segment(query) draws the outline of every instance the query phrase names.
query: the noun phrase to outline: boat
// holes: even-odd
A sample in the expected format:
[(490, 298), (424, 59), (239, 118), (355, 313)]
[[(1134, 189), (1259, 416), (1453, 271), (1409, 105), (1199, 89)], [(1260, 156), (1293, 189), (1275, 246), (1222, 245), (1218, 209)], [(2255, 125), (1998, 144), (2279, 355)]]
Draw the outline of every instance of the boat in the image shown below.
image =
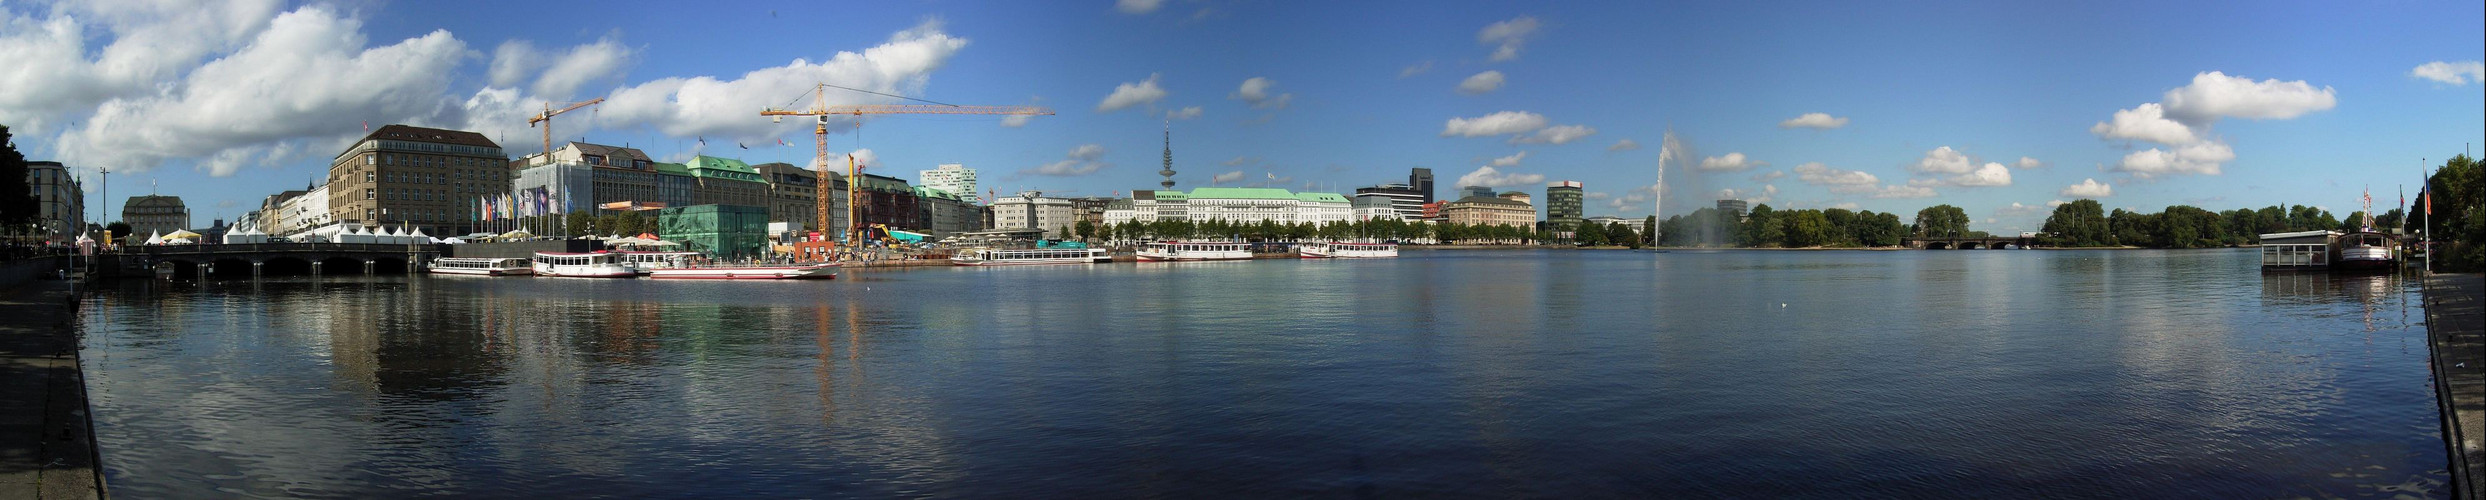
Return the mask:
[(431, 262), (428, 272), (435, 274), (499, 276), (518, 275), (533, 275), (533, 269), (528, 260), (523, 258), (440, 258)]
[(1254, 258), (1246, 243), (1191, 242), (1159, 242), (1143, 244), (1135, 253), (1137, 261), (1203, 261), (1226, 260), (1246, 260)]
[(746, 280), (771, 279), (834, 279), (842, 264), (832, 262), (776, 265), (682, 265), (655, 268), (649, 272), (649, 277), (655, 279), (723, 279)]
[(608, 252), (580, 253), (536, 252), (533, 259), (533, 271), (535, 275), (551, 277), (606, 278), (632, 278), (638, 276), (636, 269), (621, 260), (621, 254)]
[(950, 259), (953, 265), (963, 266), (1056, 265), (1067, 264), (1109, 263), (1113, 259), (1106, 249), (1040, 248), (1036, 249), (976, 249), (959, 252)]
[(645, 275), (656, 269), (688, 265), (688, 259), (701, 256), (700, 252), (676, 251), (621, 251), (621, 262), (629, 265), (640, 274)]
[(1393, 244), (1383, 243), (1362, 243), (1322, 242), (1297, 246), (1299, 257), (1304, 258), (1394, 258), (1399, 256), (1397, 246)]
[(2346, 234), (2339, 237), (2332, 243), (2334, 257), (2333, 269), (2345, 271), (2364, 270), (2389, 270), (2396, 267), (2398, 260), (2394, 252), (2395, 242), (2392, 236), (2376, 232), (2365, 231)]

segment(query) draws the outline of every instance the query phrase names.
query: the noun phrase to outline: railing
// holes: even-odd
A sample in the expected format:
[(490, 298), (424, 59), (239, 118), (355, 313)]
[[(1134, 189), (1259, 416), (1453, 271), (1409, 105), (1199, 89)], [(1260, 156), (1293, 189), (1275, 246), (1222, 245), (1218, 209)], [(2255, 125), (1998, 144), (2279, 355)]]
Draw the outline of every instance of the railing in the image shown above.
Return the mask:
[(253, 243), (249, 244), (221, 244), (138, 246), (124, 247), (121, 253), (153, 255), (174, 254), (234, 254), (300, 252), (373, 253), (420, 253), (437, 251), (434, 244), (332, 243)]

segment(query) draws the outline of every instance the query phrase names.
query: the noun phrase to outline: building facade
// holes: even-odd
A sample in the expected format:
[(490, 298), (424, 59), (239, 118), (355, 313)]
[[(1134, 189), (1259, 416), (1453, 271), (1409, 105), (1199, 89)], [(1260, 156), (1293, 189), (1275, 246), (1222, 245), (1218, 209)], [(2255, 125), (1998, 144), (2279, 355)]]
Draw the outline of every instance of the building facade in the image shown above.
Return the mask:
[(261, 218), (264, 232), (274, 237), (288, 237), (334, 223), (329, 205), (330, 198), (327, 186), (323, 185), (300, 191), (288, 191), (284, 193), (298, 193), (290, 196), (280, 193), (281, 199), (276, 200), (272, 209), (263, 207)]
[(190, 222), (190, 214), (181, 198), (173, 196), (144, 195), (127, 198), (119, 220), (131, 226), (131, 236), (159, 235), (187, 229)]
[(1746, 200), (1736, 199), (1725, 199), (1716, 201), (1716, 210), (1733, 214), (1739, 218), (1743, 217), (1748, 212), (1748, 204)]
[(974, 169), (966, 168), (961, 164), (940, 164), (936, 169), (919, 171), (919, 180), (922, 186), (941, 190), (953, 194), (971, 199), (978, 193), (977, 173)]
[(1408, 185), (1420, 194), (1421, 198), (1419, 205), (1432, 203), (1436, 201), (1434, 187), (1434, 180), (1432, 171), (1428, 168), (1417, 167), (1410, 170)]
[(1298, 204), (1295, 218), (1296, 222), (1306, 222), (1318, 225), (1354, 220), (1352, 212), (1352, 202), (1344, 196), (1334, 193), (1305, 192), (1296, 194)]
[(1532, 229), (1536, 220), (1536, 210), (1527, 203), (1490, 196), (1470, 196), (1445, 203), (1441, 211), (1447, 222), (1472, 226), (1489, 225), (1505, 225)]
[(1508, 191), (1497, 194), (1497, 197), (1508, 200), (1531, 204), (1533, 207), (1533, 201), (1531, 196), (1521, 191)]
[(36, 227), (48, 241), (63, 243), (73, 242), (86, 226), (83, 186), (62, 163), (47, 161), (28, 161), (27, 180), (37, 207)]
[(1397, 213), (1397, 219), (1412, 220), (1421, 218), (1423, 204), (1430, 202), (1417, 188), (1407, 184), (1385, 184), (1376, 186), (1355, 189), (1355, 198), (1360, 199), (1371, 198), (1386, 201)]
[(919, 200), (913, 187), (901, 179), (873, 174), (863, 174), (858, 178), (850, 179), (849, 188), (858, 190), (859, 218), (861, 224), (881, 224), (896, 229), (908, 229), (921, 230)]
[[(820, 230), (824, 227), (817, 224), (818, 208), (816, 203), (818, 192), (818, 174), (814, 171), (797, 167), (786, 163), (767, 163), (753, 167), (769, 187), (769, 197), (767, 204), (770, 220), (780, 222), (793, 222), (811, 230)], [(843, 175), (832, 172), (827, 174), (831, 181), (829, 202), (830, 234), (846, 226), (846, 200)]]
[(982, 207), (970, 198), (927, 186), (915, 186), (920, 213), (920, 220), (914, 227), (920, 228), (936, 237), (945, 237), (952, 234), (983, 229)]
[(701, 155), (684, 162), (689, 174), (693, 178), (692, 205), (731, 205), (764, 207), (767, 202), (769, 188), (758, 172), (741, 160)]
[(463, 234), (474, 230), (482, 196), (506, 193), (510, 182), (509, 160), (498, 145), (479, 133), (388, 124), (370, 133), (333, 159), (327, 178), (330, 219), (374, 226), (419, 228), (428, 234)]
[(1548, 184), (1546, 192), (1545, 218), (1550, 229), (1558, 232), (1567, 231), (1578, 226), (1584, 218), (1584, 184), (1577, 181), (1556, 181)]
[(1072, 203), (1066, 199), (1036, 196), (1032, 193), (998, 199), (991, 205), (993, 216), (993, 229), (1037, 228), (1045, 231), (1044, 237), (1050, 239), (1070, 238), (1075, 236), (1071, 231), (1076, 218)]
[(1350, 221), (1358, 222), (1377, 219), (1392, 220), (1400, 220), (1401, 216), (1390, 199), (1376, 196), (1358, 196), (1350, 200), (1351, 208)]
[(1463, 199), (1469, 197), (1495, 197), (1496, 193), (1490, 186), (1464, 186), (1460, 188), (1459, 196), (1454, 199)]

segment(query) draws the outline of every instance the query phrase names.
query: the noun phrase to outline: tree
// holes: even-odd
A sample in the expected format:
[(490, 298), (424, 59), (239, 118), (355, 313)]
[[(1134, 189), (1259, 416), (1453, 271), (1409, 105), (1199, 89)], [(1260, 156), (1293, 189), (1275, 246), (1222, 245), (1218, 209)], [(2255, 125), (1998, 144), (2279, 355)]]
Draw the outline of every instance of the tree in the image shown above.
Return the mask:
[(1969, 232), (1969, 218), (1961, 208), (1945, 204), (1924, 208), (1918, 213), (1915, 222), (1921, 237), (1936, 238), (1954, 238), (1966, 236)]
[(1748, 247), (1778, 247), (1784, 238), (1784, 230), (1778, 219), (1778, 214), (1765, 203), (1754, 207), (1741, 225), (1742, 245)]
[(584, 212), (570, 212), (566, 217), (567, 236), (575, 237), (593, 234), (600, 234), (595, 231), (594, 217)]
[(28, 173), (29, 168), (24, 157), (17, 149), (13, 142), (9, 127), (0, 124), (0, 225), (13, 226), (33, 223), (39, 216), (39, 206), (33, 196)]
[(1642, 236), (1642, 240), (1653, 246), (1660, 244), (1655, 240), (1664, 233), (1664, 227), (1660, 225), (1659, 221), (1655, 215), (1650, 215), (1645, 218), (1642, 227), (1647, 228), (1652, 234)]
[(1079, 220), (1074, 225), (1074, 233), (1079, 237), (1082, 242), (1093, 240), (1098, 233), (1098, 227), (1094, 222), (1087, 220)]
[(1821, 210), (1799, 210), (1788, 213), (1785, 246), (1792, 248), (1802, 248), (1826, 245), (1829, 241), (1831, 228), (1829, 220)]
[(1599, 246), (1607, 244), (1606, 227), (1600, 224), (1588, 223), (1583, 223), (1575, 233), (1574, 240), (1579, 246)]
[(2111, 238), (2107, 219), (2101, 204), (2091, 199), (2082, 199), (2056, 206), (2053, 214), (2048, 217), (2041, 230), (2047, 235), (2043, 238), (2049, 246), (2083, 247), (2108, 245)]
[(1627, 225), (1618, 222), (1610, 225), (1607, 229), (1607, 235), (1610, 241), (1636, 249), (1643, 246), (1639, 236)]

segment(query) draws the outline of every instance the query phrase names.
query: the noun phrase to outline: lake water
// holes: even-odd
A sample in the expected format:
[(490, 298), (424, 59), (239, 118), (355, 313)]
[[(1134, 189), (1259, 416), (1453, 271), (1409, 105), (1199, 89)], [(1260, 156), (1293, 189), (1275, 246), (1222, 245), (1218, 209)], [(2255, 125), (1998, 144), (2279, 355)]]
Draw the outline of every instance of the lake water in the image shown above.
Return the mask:
[(1399, 260), (1187, 263), (853, 272), (816, 282), (680, 282), (400, 276), (121, 283), (85, 299), (83, 356), (107, 479), (116, 497), (954, 497), (1469, 496), (1492, 497), (2145, 497), (2444, 496), (2446, 475), (2415, 282), (2392, 276), (2262, 275), (2252, 250), (1787, 252), (1411, 251)]

